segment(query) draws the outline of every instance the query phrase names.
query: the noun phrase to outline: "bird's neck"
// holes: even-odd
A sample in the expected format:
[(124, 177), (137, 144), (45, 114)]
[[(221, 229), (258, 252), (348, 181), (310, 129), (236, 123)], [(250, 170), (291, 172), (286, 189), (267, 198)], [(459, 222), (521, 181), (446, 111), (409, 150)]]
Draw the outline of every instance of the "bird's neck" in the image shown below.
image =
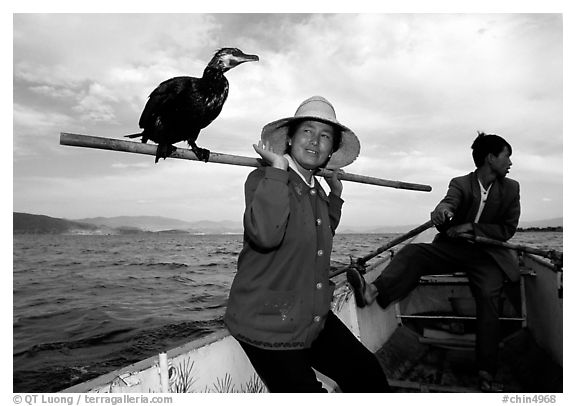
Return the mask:
[(214, 80), (214, 79), (219, 80), (220, 80), (225, 77), (224, 76), (224, 72), (220, 69), (215, 68), (208, 66), (204, 69), (203, 75), (203, 79)]

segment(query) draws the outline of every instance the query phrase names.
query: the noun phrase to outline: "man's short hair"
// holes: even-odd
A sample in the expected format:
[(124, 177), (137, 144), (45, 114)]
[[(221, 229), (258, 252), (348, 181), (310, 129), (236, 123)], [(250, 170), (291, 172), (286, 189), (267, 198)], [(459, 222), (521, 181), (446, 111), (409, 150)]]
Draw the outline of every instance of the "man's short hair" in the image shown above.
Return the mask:
[(511, 155), (512, 153), (512, 148), (508, 142), (501, 137), (495, 134), (486, 134), (483, 132), (479, 132), (471, 147), (473, 152), (472, 153), (475, 164), (477, 168), (481, 167), (484, 163), (486, 157), (491, 153), (496, 156), (498, 155), (507, 147)]

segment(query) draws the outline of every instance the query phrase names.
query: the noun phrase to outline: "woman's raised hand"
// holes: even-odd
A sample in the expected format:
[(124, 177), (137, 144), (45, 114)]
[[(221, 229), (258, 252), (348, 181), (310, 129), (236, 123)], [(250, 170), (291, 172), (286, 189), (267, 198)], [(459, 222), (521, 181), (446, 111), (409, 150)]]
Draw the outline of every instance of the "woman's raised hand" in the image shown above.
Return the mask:
[(273, 151), (272, 146), (268, 143), (264, 143), (260, 140), (257, 145), (253, 143), (253, 147), (258, 154), (271, 166), (279, 169), (286, 170), (288, 169), (288, 161), (284, 156)]
[(338, 178), (338, 174), (344, 174), (344, 171), (341, 169), (333, 169), (331, 177), (330, 177), (325, 178), (325, 179), (330, 188), (332, 193), (337, 196), (340, 197), (342, 193), (343, 187), (341, 180)]

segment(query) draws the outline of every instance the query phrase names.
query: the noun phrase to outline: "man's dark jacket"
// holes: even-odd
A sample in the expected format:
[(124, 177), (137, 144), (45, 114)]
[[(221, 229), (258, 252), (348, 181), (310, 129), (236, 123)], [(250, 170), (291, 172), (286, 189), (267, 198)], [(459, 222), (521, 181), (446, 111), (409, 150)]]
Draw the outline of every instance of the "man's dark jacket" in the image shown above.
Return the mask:
[[(475, 217), (478, 211), (481, 199), (481, 193), (476, 171), (467, 175), (454, 178), (450, 182), (447, 194), (438, 205), (437, 208), (447, 208), (455, 214), (447, 226), (439, 230), (444, 230), (448, 227), (465, 223), (473, 223), (473, 235), (504, 241), (510, 239), (514, 234), (518, 225), (520, 213), (520, 203), (519, 182), (505, 177), (495, 180), (492, 185), (482, 213), (478, 223), (474, 223)], [(511, 281), (519, 280), (519, 270), (518, 257), (514, 251), (501, 247), (478, 244), (479, 248), (488, 253), (496, 262)]]

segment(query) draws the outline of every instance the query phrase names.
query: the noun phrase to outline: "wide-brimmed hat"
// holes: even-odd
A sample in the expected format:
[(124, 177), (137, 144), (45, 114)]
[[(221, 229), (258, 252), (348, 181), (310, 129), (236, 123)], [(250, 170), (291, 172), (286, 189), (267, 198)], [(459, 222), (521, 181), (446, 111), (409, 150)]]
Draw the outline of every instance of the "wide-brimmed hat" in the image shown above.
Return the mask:
[(353, 162), (359, 154), (360, 150), (360, 144), (356, 135), (347, 127), (338, 122), (334, 108), (330, 102), (321, 96), (313, 96), (301, 103), (293, 117), (285, 118), (271, 122), (263, 127), (261, 137), (262, 141), (270, 144), (276, 153), (285, 153), (288, 141), (288, 125), (294, 121), (313, 120), (324, 122), (335, 126), (341, 129), (341, 140), (338, 149), (334, 151), (326, 166), (329, 169), (341, 168)]

